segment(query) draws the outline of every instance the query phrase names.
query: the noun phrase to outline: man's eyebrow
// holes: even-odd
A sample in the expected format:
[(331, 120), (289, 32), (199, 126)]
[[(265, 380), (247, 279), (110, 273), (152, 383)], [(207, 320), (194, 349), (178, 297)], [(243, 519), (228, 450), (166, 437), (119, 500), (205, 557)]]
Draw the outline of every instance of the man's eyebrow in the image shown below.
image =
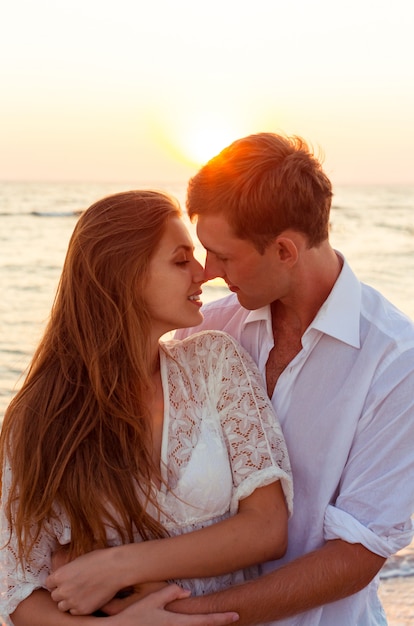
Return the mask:
[(208, 252), (217, 255), (224, 254), (216, 251), (212, 248), (203, 244), (201, 244), (204, 249)]
[(228, 255), (228, 253), (224, 251), (217, 251), (213, 249), (209, 248), (205, 248), (206, 251), (215, 255), (215, 256), (222, 257), (227, 257)]

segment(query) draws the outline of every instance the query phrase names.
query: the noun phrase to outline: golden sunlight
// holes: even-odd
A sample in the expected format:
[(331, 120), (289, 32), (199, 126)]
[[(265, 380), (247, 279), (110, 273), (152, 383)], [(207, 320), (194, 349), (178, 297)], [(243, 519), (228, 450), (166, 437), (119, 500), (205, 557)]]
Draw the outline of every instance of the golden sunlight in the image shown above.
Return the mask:
[(199, 167), (204, 164), (218, 153), (235, 139), (239, 135), (234, 130), (228, 126), (222, 126), (215, 124), (207, 123), (203, 123), (199, 128), (189, 129), (187, 136), (183, 137), (181, 141), (183, 151), (187, 158)]
[[(215, 115), (211, 113), (204, 113), (194, 114), (182, 111), (180, 116), (176, 115), (174, 122), (169, 122), (169, 114), (160, 115), (157, 120), (153, 119), (153, 132), (168, 151), (181, 161), (192, 167), (199, 168), (237, 138), (247, 133), (247, 124), (242, 121), (235, 123), (234, 119), (230, 120), (234, 116)], [(162, 124), (159, 123), (162, 118)]]

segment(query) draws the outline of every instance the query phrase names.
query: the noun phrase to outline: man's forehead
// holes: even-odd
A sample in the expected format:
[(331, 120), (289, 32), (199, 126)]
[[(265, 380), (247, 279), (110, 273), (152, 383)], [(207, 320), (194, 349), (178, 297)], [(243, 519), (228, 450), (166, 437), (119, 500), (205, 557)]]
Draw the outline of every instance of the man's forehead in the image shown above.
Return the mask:
[(231, 225), (224, 215), (220, 214), (210, 214), (208, 215), (202, 215), (198, 216), (196, 226), (198, 233), (203, 233), (204, 235), (209, 237), (215, 235), (225, 238), (236, 238), (235, 234)]
[[(235, 235), (233, 230), (228, 222), (225, 218), (217, 216), (202, 216), (197, 223), (197, 236), (200, 242), (207, 251), (220, 256), (227, 256), (237, 254), (248, 245), (253, 245), (252, 243)], [(219, 219), (214, 219), (216, 217)]]

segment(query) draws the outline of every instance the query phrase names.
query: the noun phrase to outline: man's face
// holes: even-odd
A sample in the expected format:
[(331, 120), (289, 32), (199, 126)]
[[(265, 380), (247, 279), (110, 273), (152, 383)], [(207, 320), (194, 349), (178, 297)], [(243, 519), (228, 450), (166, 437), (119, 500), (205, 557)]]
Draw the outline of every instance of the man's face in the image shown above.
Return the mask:
[(264, 254), (260, 254), (251, 241), (236, 237), (228, 221), (220, 214), (198, 216), (197, 225), (197, 236), (207, 252), (205, 270), (205, 281), (218, 277), (223, 278), (231, 291), (235, 292), (241, 305), (248, 309), (253, 310), (269, 304), (280, 296), (277, 277), (280, 272), (275, 246), (271, 244), (266, 248)]

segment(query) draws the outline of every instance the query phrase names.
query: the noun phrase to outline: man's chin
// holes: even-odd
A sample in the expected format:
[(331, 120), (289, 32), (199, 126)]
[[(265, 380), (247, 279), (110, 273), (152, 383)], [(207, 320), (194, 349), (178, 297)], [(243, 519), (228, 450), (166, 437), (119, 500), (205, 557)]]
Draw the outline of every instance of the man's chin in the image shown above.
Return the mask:
[(265, 303), (254, 301), (250, 298), (246, 297), (243, 293), (237, 291), (236, 295), (239, 302), (242, 307), (248, 310), (256, 310), (263, 307), (267, 303)]

